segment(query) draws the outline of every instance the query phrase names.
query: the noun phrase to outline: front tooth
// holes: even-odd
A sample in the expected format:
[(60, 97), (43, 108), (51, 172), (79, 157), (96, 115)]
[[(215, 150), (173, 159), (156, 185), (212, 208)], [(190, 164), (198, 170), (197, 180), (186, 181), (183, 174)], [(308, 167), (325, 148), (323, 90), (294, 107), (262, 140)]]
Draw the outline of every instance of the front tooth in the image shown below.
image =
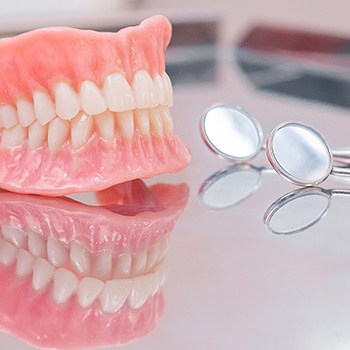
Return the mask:
[(10, 265), (16, 261), (17, 249), (17, 248), (8, 242), (4, 241), (3, 240), (0, 244), (0, 263), (6, 265)]
[(33, 95), (34, 107), (35, 114), (38, 121), (41, 125), (45, 125), (46, 124), (50, 121), (55, 118), (56, 114), (54, 106), (52, 101), (48, 94), (45, 93), (40, 91), (35, 91)]
[(99, 114), (103, 112), (107, 109), (106, 103), (100, 90), (92, 81), (84, 81), (81, 86), (80, 92), (80, 96), (82, 108), (87, 114), (92, 115)]
[(111, 111), (118, 112), (132, 110), (135, 108), (135, 101), (133, 93), (131, 88), (124, 75), (117, 73), (107, 76), (104, 84), (103, 91), (108, 107)]
[(106, 250), (99, 252), (95, 260), (91, 275), (94, 277), (98, 278), (101, 280), (106, 280), (110, 278), (111, 277), (112, 267), (113, 254), (112, 251)]
[(129, 297), (129, 304), (131, 307), (136, 309), (139, 308), (146, 302), (150, 295), (153, 289), (153, 281), (151, 277), (147, 275), (145, 276), (141, 276), (134, 279), (133, 282), (132, 290)]
[(16, 274), (21, 277), (24, 277), (31, 274), (33, 270), (33, 267), (35, 262), (35, 258), (27, 251), (23, 249), (20, 249), (18, 253), (16, 269)]
[(96, 299), (103, 289), (105, 284), (101, 281), (97, 279), (89, 277), (84, 277), (80, 282), (78, 287), (77, 294), (79, 304), (83, 307), (87, 307), (91, 305)]
[(27, 136), (27, 129), (22, 127), (22, 126), (18, 124), (9, 129), (3, 129), (1, 143), (7, 145), (11, 147), (15, 147), (21, 145), (24, 140)]
[(129, 295), (132, 289), (132, 279), (125, 279), (123, 280), (111, 280), (106, 282), (103, 290), (99, 297), (101, 307), (102, 307), (103, 311), (110, 313), (116, 312), (122, 307)]
[(130, 276), (132, 262), (132, 258), (130, 254), (128, 253), (122, 253), (117, 259), (114, 265), (113, 278), (117, 279), (118, 278), (125, 278)]
[(116, 124), (118, 129), (122, 132), (123, 136), (129, 139), (133, 138), (134, 130), (134, 126), (133, 113), (132, 111), (128, 111), (126, 112), (122, 112), (116, 113)]
[(74, 242), (71, 244), (70, 257), (70, 263), (74, 271), (84, 276), (89, 274), (91, 269), (91, 259), (89, 251), (78, 244)]
[(114, 117), (113, 113), (108, 110), (98, 115), (94, 116), (94, 118), (96, 125), (97, 130), (100, 135), (104, 140), (109, 141), (113, 140), (114, 138)]
[(34, 107), (32, 103), (26, 100), (18, 100), (16, 105), (17, 105), (18, 120), (20, 125), (24, 127), (28, 127), (30, 125), (34, 122), (36, 118), (34, 110)]
[(14, 245), (19, 248), (24, 247), (26, 240), (26, 239), (23, 233), (19, 230), (15, 228), (8, 226), (3, 226), (2, 229), (3, 237), (8, 241)]
[(58, 83), (54, 88), (56, 107), (56, 112), (58, 116), (65, 120), (70, 120), (79, 112), (80, 108), (79, 98), (78, 95), (71, 86), (65, 83)]
[(164, 72), (162, 76), (163, 81), (164, 83), (165, 89), (167, 96), (167, 101), (166, 105), (170, 107), (171, 106), (173, 105), (173, 91), (172, 84), (170, 78), (166, 72)]
[(148, 112), (146, 109), (137, 109), (134, 111), (135, 115), (135, 127), (143, 134), (147, 136), (151, 135), (150, 134), (150, 122)]
[(33, 231), (30, 231), (28, 235), (28, 248), (31, 254), (36, 257), (46, 257), (46, 245), (45, 241), (42, 236), (38, 233)]
[(41, 257), (37, 259), (36, 260), (34, 264), (33, 271), (32, 286), (34, 290), (40, 290), (44, 288), (51, 280), (54, 273), (55, 269), (48, 261)]
[(132, 87), (133, 92), (135, 97), (136, 108), (149, 108), (154, 107), (158, 104), (158, 100), (159, 100), (156, 96), (156, 90), (155, 85), (153, 81), (148, 72), (143, 70), (135, 73), (133, 80)]
[(0, 106), (0, 127), (6, 128), (8, 129), (16, 125), (18, 121), (17, 112), (15, 107), (11, 105), (4, 105)]
[(151, 129), (154, 135), (159, 136), (163, 135), (163, 125), (161, 115), (158, 109), (152, 109), (149, 114), (150, 120)]
[(173, 122), (170, 112), (168, 107), (161, 106), (160, 108), (159, 106), (159, 111), (162, 119), (162, 123), (164, 128), (165, 133), (170, 134), (172, 134), (174, 129)]
[(46, 141), (48, 132), (48, 126), (46, 125), (42, 125), (35, 121), (29, 127), (28, 136), (29, 140), (29, 144), (32, 149), (36, 149), (38, 148)]
[(167, 105), (168, 103), (168, 96), (166, 88), (165, 83), (162, 77), (157, 73), (154, 78), (154, 83), (157, 96), (158, 94), (159, 104), (163, 105)]
[(74, 273), (68, 270), (63, 268), (59, 268), (54, 274), (53, 293), (53, 297), (55, 301), (59, 304), (65, 303), (74, 293), (78, 285), (78, 280), (74, 274)]
[(66, 265), (68, 261), (68, 254), (65, 247), (64, 246), (57, 238), (53, 237), (49, 237), (47, 241), (47, 255), (49, 260), (54, 266), (61, 267)]
[(141, 252), (138, 255), (133, 258), (132, 265), (131, 275), (134, 276), (139, 276), (144, 270), (146, 265), (147, 259), (147, 251), (145, 250)]
[(56, 150), (62, 146), (66, 141), (68, 137), (70, 130), (70, 122), (57, 117), (50, 122), (48, 129), (48, 143), (49, 149), (53, 151)]
[(79, 113), (77, 117), (73, 119), (71, 125), (71, 136), (72, 144), (73, 148), (77, 149), (85, 145), (89, 139), (92, 133), (93, 129), (93, 118), (89, 115), (87, 115), (83, 113)]

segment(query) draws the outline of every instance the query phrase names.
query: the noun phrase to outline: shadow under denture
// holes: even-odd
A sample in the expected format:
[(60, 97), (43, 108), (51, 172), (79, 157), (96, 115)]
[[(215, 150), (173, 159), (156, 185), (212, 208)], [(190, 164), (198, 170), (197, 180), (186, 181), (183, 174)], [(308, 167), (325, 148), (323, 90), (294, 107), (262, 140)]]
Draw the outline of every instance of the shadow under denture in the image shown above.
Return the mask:
[[(166, 278), (168, 270), (166, 256), (169, 246), (169, 235), (187, 202), (188, 190), (187, 185), (154, 185), (147, 188), (140, 179), (111, 188), (96, 196), (100, 206), (91, 206), (69, 198), (48, 198), (0, 192), (0, 214), (1, 228), (0, 251), (0, 279), (7, 286), (0, 299), (1, 327), (27, 341), (40, 346), (57, 346), (57, 342), (71, 346), (69, 342), (86, 346), (124, 343), (147, 332), (146, 328), (154, 328), (162, 307), (162, 299), (160, 289)], [(78, 342), (74, 336), (80, 338), (80, 321), (84, 332), (89, 333), (85, 326), (101, 332), (95, 336), (91, 344), (83, 336)], [(110, 324), (116, 328), (120, 319), (127, 320), (130, 316), (130, 330), (124, 323), (125, 334), (119, 329), (114, 332), (101, 326)], [(70, 322), (74, 325), (64, 325), (67, 320), (49, 314), (49, 309), (69, 318), (78, 317)], [(27, 334), (23, 324), (29, 324), (32, 317), (37, 326), (31, 334)], [(62, 329), (60, 337), (48, 325)], [(16, 301), (7, 299), (16, 296)], [(40, 323), (45, 332), (40, 332)], [(150, 311), (149, 317), (144, 310)], [(110, 334), (104, 338), (101, 334)]]

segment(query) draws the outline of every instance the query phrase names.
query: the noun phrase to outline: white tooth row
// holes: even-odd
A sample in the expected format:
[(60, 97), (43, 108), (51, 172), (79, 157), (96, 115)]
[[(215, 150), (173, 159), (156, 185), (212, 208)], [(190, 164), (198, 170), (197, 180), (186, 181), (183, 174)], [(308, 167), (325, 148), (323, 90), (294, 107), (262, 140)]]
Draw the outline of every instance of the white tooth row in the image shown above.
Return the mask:
[(81, 83), (79, 92), (76, 92), (69, 84), (62, 82), (55, 85), (52, 93), (54, 100), (45, 91), (35, 91), (33, 95), (33, 101), (22, 99), (17, 100), (16, 106), (10, 105), (0, 105), (0, 127), (9, 129), (18, 124), (23, 127), (27, 127), (35, 121), (44, 126), (57, 117), (65, 121), (72, 120), (82, 110), (89, 116), (100, 114), (104, 112), (108, 109), (113, 112), (120, 112), (132, 110), (136, 108), (141, 109), (153, 108), (159, 105), (167, 106), (171, 106), (173, 102), (173, 98), (172, 85), (169, 77), (165, 72), (161, 75), (157, 73), (152, 79), (147, 71), (142, 70), (135, 73), (133, 79), (131, 86), (122, 73), (116, 73), (108, 75), (104, 82), (102, 89), (98, 88), (94, 82), (86, 80)]
[(77, 149), (85, 145), (95, 130), (107, 143), (115, 139), (116, 131), (121, 133), (125, 138), (130, 139), (134, 136), (135, 130), (139, 130), (142, 135), (149, 136), (152, 134), (159, 136), (173, 133), (173, 123), (168, 107), (162, 106), (150, 109), (138, 109), (131, 111), (114, 113), (108, 110), (93, 117), (82, 112), (80, 112), (71, 122), (57, 117), (50, 121), (48, 125), (41, 125), (38, 121), (34, 121), (28, 128), (17, 124), (8, 129), (2, 129), (1, 143), (10, 147), (20, 146), (27, 137), (29, 145), (32, 149), (37, 149), (46, 142), (50, 150), (55, 150), (59, 148), (69, 139), (73, 147)]

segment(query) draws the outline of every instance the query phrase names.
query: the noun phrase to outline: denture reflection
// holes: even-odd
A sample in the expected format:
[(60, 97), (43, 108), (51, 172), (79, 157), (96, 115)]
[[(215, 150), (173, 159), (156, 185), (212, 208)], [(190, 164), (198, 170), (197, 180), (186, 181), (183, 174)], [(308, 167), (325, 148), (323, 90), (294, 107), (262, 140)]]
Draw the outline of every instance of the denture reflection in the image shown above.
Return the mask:
[(2, 329), (33, 345), (48, 348), (94, 348), (107, 345), (123, 344), (141, 337), (155, 328), (163, 309), (163, 299), (161, 288), (167, 276), (166, 256), (169, 246), (169, 236), (188, 199), (188, 188), (185, 184), (177, 185), (159, 184), (147, 187), (140, 179), (113, 187), (100, 193), (71, 198), (50, 198), (13, 194), (5, 192), (0, 193), (0, 219), (2, 236), (0, 240), (0, 277), (2, 288), (0, 295), (0, 324)]

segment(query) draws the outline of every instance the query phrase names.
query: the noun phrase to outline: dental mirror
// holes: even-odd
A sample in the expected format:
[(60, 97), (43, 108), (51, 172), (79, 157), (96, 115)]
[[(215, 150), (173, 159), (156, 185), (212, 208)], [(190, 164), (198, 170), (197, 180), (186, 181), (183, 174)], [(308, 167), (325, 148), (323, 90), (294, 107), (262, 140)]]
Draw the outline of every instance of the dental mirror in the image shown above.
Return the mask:
[(207, 110), (201, 120), (200, 126), (202, 138), (212, 151), (219, 156), (237, 161), (243, 161), (251, 158), (258, 154), (261, 149), (263, 142), (263, 135), (261, 127), (257, 120), (245, 111), (239, 107), (224, 104), (214, 106)]

